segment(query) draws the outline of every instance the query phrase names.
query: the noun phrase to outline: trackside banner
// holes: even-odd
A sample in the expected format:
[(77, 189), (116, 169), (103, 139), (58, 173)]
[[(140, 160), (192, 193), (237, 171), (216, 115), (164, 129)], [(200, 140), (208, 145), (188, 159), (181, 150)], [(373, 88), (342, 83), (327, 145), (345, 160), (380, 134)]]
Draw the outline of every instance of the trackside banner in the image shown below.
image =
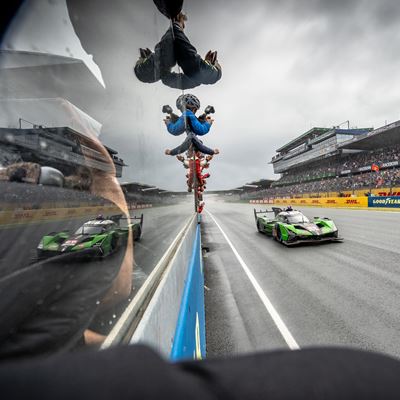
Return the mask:
[(251, 200), (250, 203), (255, 204), (272, 204), (283, 205), (302, 206), (325, 207), (361, 208), (365, 208), (368, 207), (368, 202), (367, 197), (353, 197), (349, 198), (341, 197), (330, 197), (328, 198), (309, 198), (287, 199), (270, 199), (266, 201), (264, 200)]
[[(42, 209), (24, 210), (0, 211), (0, 227), (10, 225), (32, 223), (41, 223), (47, 221), (61, 220), (75, 218), (80, 218), (86, 216), (92, 216), (100, 214), (121, 213), (121, 211), (116, 205), (108, 205), (106, 206), (100, 206), (72, 208), (62, 208)], [(151, 204), (138, 204), (129, 207), (129, 210), (136, 210), (153, 207)]]
[(400, 208), (400, 196), (390, 196), (386, 197), (369, 197), (368, 200), (368, 207), (372, 207), (375, 208), (379, 207), (388, 208)]

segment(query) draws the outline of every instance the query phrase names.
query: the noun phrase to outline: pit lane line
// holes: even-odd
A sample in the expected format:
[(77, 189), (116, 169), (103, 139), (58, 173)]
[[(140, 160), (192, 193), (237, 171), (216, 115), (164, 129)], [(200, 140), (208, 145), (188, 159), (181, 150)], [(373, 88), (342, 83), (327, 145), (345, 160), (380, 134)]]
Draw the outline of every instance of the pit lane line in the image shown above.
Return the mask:
[(239, 263), (243, 269), (254, 288), (259, 297), (275, 324), (280, 333), (290, 349), (293, 350), (299, 350), (300, 347), (289, 330), (279, 314), (271, 302), (246, 264), (226, 234), (213, 215), (206, 209), (207, 214), (209, 215), (216, 225), (232, 250)]

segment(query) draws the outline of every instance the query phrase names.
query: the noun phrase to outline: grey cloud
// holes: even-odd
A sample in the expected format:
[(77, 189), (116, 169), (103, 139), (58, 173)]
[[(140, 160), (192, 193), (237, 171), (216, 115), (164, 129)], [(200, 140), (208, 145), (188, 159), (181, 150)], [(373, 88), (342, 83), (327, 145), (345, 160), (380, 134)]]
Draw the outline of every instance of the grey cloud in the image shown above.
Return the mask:
[[(255, 179), (273, 177), (272, 167), (267, 163), (280, 145), (314, 126), (331, 126), (348, 119), (356, 126), (379, 126), (400, 117), (398, 88), (400, 84), (398, 51), (400, 35), (397, 25), (400, 15), (400, 3), (393, 0), (374, 1), (370, 0), (258, 0), (247, 2), (240, 0), (186, 0), (184, 8), (188, 15), (187, 33), (202, 55), (209, 49), (218, 49), (224, 77), (218, 84), (194, 89), (193, 93), (199, 96), (203, 104), (212, 104), (216, 107), (215, 124), (204, 140), (207, 145), (220, 148), (221, 154), (212, 162), (209, 188), (231, 188)], [(162, 123), (161, 105), (172, 104), (181, 92), (164, 87), (160, 83), (149, 85), (138, 82), (132, 74), (132, 67), (138, 55), (138, 47), (152, 47), (168, 27), (168, 21), (156, 11), (151, 1), (93, 1), (79, 2), (86, 8), (86, 13), (71, 18), (88, 18), (85, 23), (93, 28), (86, 41), (80, 38), (86, 51), (94, 54), (94, 59), (101, 69), (107, 87), (108, 101), (104, 116), (102, 137), (105, 142), (118, 150), (129, 165), (122, 180), (142, 181), (177, 190), (184, 190), (184, 171), (177, 161), (163, 154), (165, 148), (176, 146), (181, 139), (167, 134)]]

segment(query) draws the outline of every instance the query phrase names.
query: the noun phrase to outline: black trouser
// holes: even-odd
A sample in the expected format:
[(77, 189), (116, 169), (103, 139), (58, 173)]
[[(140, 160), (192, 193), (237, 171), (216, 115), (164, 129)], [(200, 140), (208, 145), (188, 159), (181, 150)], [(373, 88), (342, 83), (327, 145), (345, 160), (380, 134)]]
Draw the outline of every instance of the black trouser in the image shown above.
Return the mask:
[(188, 150), (189, 149), (192, 144), (194, 148), (194, 149), (201, 152), (201, 153), (210, 155), (214, 155), (214, 150), (211, 149), (206, 146), (198, 139), (194, 133), (190, 132), (187, 136), (184, 142), (179, 145), (179, 146), (175, 148), (170, 151), (170, 155), (176, 155), (181, 154)]
[[(155, 47), (155, 51), (145, 60), (139, 60), (134, 68), (135, 73), (138, 79), (146, 83), (152, 83), (161, 79), (164, 84), (170, 87), (184, 90), (196, 87), (201, 84), (212, 84), (218, 81), (221, 77), (221, 70), (202, 59), (198, 54), (196, 48), (192, 45), (187, 37), (178, 25), (174, 24), (173, 29), (169, 28)], [(171, 72), (171, 68), (177, 64), (181, 67), (183, 73), (179, 73)]]

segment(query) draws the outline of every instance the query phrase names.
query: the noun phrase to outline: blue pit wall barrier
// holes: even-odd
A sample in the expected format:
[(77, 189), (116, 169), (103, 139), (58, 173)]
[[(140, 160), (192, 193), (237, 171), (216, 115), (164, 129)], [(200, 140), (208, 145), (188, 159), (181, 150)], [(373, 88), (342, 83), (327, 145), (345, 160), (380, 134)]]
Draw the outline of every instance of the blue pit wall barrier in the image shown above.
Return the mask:
[(170, 357), (172, 361), (192, 359), (201, 359), (205, 358), (206, 352), (205, 320), (204, 291), (204, 274), (201, 249), (201, 241), (200, 224), (198, 223), (196, 227), (196, 231), (191, 258), (189, 264), (183, 293)]

